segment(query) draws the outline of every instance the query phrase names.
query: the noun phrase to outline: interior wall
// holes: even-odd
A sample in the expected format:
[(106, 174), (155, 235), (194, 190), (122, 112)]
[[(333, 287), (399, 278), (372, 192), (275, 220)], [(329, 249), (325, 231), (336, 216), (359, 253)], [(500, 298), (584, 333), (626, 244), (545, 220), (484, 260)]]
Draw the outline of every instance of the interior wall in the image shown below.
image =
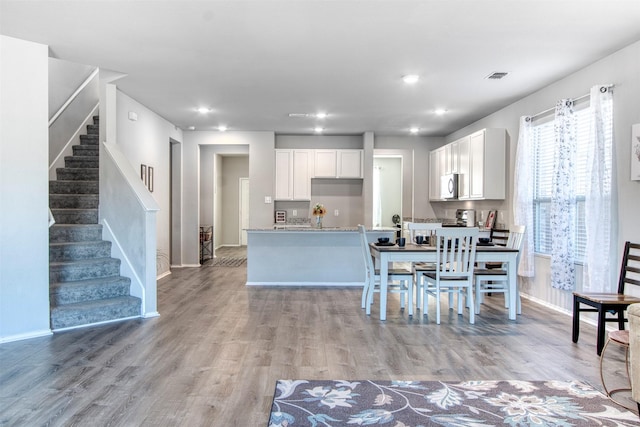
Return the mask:
[[(275, 136), (274, 132), (228, 132), (206, 131), (184, 132), (184, 206), (189, 208), (184, 211), (183, 247), (184, 261), (184, 266), (199, 266), (199, 224), (200, 164), (199, 159), (201, 147), (212, 145), (231, 145), (248, 146), (249, 152), (250, 206), (250, 215), (249, 222), (251, 228), (269, 228), (273, 226), (273, 205), (265, 202), (265, 197), (273, 198), (274, 160)], [(218, 225), (216, 220), (214, 227), (218, 228), (223, 227)]]
[[(171, 167), (170, 162), (171, 140), (178, 142), (183, 140), (182, 130), (178, 128), (121, 91), (117, 91), (116, 99), (117, 105), (117, 142), (135, 170), (140, 171), (141, 164), (152, 167), (154, 172), (154, 185), (151, 194), (160, 207), (160, 211), (157, 214), (157, 251), (167, 257), (170, 252), (170, 208), (170, 181)], [(162, 271), (158, 271), (158, 276), (167, 273), (170, 268), (169, 262), (158, 263)], [(138, 117), (134, 120), (129, 119), (129, 113), (133, 113)]]
[(48, 46), (4, 36), (0, 36), (0, 138), (0, 342), (4, 342), (50, 334), (49, 307), (49, 253), (48, 210)]
[[(597, 62), (454, 133), (446, 137), (448, 143), (482, 128), (506, 128), (510, 140), (508, 178), (508, 199), (501, 205), (508, 214), (507, 221), (510, 225), (513, 221), (512, 205), (513, 183), (513, 168), (517, 146), (520, 116), (535, 114), (553, 107), (557, 100), (564, 98), (574, 98), (587, 94), (592, 86), (600, 84), (614, 84), (614, 156), (619, 206), (614, 226), (618, 257), (611, 269), (611, 279), (615, 284), (618, 274), (623, 242), (627, 240), (638, 242), (640, 238), (640, 223), (637, 219), (640, 208), (640, 181), (630, 181), (631, 126), (640, 122), (640, 41), (629, 46)], [(550, 279), (549, 256), (536, 256), (536, 278), (521, 281), (521, 289), (536, 300), (568, 312), (572, 312), (572, 293), (551, 288)], [(582, 280), (582, 268), (577, 268), (577, 290), (581, 290)], [(629, 289), (629, 293), (640, 294), (637, 289)]]

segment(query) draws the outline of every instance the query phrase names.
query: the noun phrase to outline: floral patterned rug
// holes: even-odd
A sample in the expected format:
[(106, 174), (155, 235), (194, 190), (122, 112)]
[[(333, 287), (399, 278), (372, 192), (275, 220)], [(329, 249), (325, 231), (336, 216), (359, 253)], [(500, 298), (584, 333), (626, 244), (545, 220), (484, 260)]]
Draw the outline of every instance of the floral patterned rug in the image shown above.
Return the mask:
[(638, 415), (615, 404), (600, 392), (585, 383), (574, 381), (478, 381), (456, 382), (382, 381), (336, 381), (279, 380), (276, 385), (275, 395), (270, 416), (269, 427), (328, 426), (362, 426), (383, 425), (393, 427), (447, 426), (593, 426), (639, 426), (640, 422)]

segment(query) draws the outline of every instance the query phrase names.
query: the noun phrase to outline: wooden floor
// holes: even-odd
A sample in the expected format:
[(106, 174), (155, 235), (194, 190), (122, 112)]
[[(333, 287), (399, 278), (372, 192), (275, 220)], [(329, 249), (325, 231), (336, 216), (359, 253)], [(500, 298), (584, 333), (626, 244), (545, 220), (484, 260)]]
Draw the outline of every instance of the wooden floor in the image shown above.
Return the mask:
[[(276, 379), (387, 379), (428, 380), (519, 379), (523, 380), (580, 379), (601, 389), (595, 345), (595, 327), (583, 325), (579, 344), (571, 343), (571, 318), (523, 300), (523, 314), (515, 321), (509, 321), (500, 296), (487, 297), (475, 325), (445, 309), (441, 326), (418, 314), (411, 318), (399, 310), (398, 296), (390, 296), (388, 321), (378, 321), (377, 301), (370, 318), (360, 308), (360, 290), (352, 288), (258, 288), (245, 286), (245, 268), (177, 268), (158, 284), (158, 309), (162, 317), (129, 321), (60, 333), (47, 337), (0, 345), (0, 426), (82, 425), (119, 426), (266, 426)], [(612, 348), (606, 375), (622, 379), (624, 358), (618, 348)]]

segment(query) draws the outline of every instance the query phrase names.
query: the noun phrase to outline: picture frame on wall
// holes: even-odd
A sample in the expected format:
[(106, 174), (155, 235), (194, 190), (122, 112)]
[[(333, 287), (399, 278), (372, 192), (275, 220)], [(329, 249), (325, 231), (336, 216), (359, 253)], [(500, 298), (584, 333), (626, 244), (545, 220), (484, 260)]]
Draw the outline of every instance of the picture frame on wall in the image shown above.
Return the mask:
[(146, 188), (147, 184), (147, 167), (145, 164), (141, 164), (140, 169), (140, 176)]
[(151, 193), (152, 192), (154, 191), (154, 168), (150, 166), (148, 166), (147, 168), (148, 174), (147, 183), (147, 187)]
[(640, 124), (633, 124), (632, 127), (631, 155), (631, 180), (640, 181)]

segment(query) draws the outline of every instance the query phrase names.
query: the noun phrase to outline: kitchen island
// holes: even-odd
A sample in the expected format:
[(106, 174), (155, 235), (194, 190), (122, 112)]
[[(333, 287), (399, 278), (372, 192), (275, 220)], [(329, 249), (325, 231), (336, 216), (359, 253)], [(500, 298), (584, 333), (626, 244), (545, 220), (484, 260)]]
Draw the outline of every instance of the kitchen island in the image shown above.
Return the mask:
[[(319, 228), (288, 227), (276, 229), (247, 229), (247, 285), (290, 286), (363, 286), (365, 278), (365, 267), (357, 228)], [(387, 237), (394, 241), (396, 229), (390, 228), (367, 229), (367, 237), (370, 242), (374, 242), (380, 237)]]

